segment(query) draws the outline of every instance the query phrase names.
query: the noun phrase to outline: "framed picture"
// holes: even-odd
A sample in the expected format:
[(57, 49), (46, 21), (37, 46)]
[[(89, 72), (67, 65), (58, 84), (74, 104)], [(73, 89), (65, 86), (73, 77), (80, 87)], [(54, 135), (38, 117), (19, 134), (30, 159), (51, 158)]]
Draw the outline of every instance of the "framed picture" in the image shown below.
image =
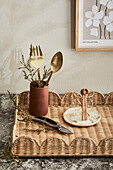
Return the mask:
[(76, 0), (76, 9), (75, 11), (76, 15), (75, 20), (76, 18), (75, 25), (75, 47), (77, 51), (112, 51), (113, 49), (113, 0)]

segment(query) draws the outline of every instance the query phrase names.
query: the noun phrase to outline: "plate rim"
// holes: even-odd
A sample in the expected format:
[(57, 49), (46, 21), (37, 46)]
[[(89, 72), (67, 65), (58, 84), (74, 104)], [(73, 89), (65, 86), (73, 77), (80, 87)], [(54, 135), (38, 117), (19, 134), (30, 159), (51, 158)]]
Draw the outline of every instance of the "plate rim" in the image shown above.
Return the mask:
[(65, 121), (66, 122), (69, 124), (73, 125), (74, 126), (83, 127), (87, 127), (92, 126), (98, 123), (99, 123), (99, 122), (101, 119), (101, 114), (96, 110), (98, 109), (94, 109), (98, 112), (99, 117), (97, 121), (96, 122), (84, 125), (80, 125), (75, 123), (75, 122), (72, 123), (68, 121), (67, 120), (65, 117), (66, 112), (69, 110), (76, 109), (74, 108), (70, 108), (66, 110), (63, 114), (63, 118)]

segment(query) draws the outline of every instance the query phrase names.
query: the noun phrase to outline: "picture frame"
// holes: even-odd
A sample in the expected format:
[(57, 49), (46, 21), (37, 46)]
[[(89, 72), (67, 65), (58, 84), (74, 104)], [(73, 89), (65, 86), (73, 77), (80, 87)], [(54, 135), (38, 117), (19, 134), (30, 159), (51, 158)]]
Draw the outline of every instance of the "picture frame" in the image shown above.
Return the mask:
[[(75, 3), (75, 50), (78, 51), (113, 51), (113, 7), (113, 2), (108, 0), (109, 1), (101, 0), (76, 0)], [(111, 3), (112, 3), (112, 4), (108, 4)]]

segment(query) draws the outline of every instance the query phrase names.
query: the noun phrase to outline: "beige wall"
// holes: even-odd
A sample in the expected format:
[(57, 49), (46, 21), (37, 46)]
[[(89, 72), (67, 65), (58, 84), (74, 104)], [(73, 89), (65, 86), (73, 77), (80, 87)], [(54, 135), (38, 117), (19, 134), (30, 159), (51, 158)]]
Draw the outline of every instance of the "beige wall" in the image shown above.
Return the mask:
[(107, 93), (113, 90), (113, 52), (78, 52), (74, 51), (71, 47), (72, 34), (71, 25), (72, 18), (71, 17), (71, 0), (0, 0), (0, 93), (5, 93), (7, 89), (12, 92), (17, 93), (25, 90), (29, 90), (29, 82), (24, 80), (21, 72), (17, 69), (19, 65), (20, 56), (22, 50), (24, 54), (27, 61), (28, 57), (28, 52), (29, 44), (32, 43), (35, 45), (40, 44), (43, 49), (44, 53), (45, 60), (45, 64), (49, 65), (51, 58), (58, 50), (62, 51), (64, 58), (64, 64), (62, 68), (58, 73), (54, 74), (51, 80), (50, 90), (55, 91), (59, 93), (64, 93), (70, 91), (78, 90), (84, 87), (95, 90), (100, 91), (103, 93)]

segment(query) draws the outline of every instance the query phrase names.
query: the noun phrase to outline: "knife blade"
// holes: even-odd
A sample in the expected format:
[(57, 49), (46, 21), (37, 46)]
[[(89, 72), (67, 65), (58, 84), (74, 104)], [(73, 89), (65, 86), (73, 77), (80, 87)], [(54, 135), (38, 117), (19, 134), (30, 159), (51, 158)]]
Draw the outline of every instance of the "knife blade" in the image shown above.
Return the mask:
[(46, 117), (39, 116), (35, 116), (35, 117), (31, 119), (34, 121), (36, 121), (40, 123), (43, 123), (48, 126), (58, 129), (60, 132), (68, 134), (73, 134), (71, 131), (66, 128), (62, 126), (57, 122), (53, 120)]

